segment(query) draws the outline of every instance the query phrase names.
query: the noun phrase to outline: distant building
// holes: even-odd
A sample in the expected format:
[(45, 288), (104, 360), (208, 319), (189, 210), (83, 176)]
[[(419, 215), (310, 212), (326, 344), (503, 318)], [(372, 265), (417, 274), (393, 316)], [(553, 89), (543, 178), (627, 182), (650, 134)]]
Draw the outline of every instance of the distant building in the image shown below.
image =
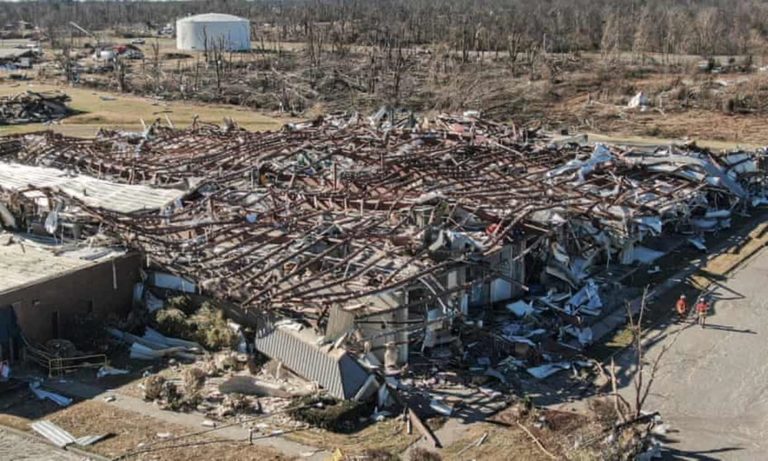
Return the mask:
[(38, 54), (35, 49), (25, 48), (0, 48), (0, 66), (7, 68), (30, 68), (37, 58)]
[(231, 15), (211, 13), (188, 17), (178, 20), (176, 24), (177, 50), (205, 50), (220, 47), (228, 51), (239, 51), (250, 50), (250, 22), (246, 19)]

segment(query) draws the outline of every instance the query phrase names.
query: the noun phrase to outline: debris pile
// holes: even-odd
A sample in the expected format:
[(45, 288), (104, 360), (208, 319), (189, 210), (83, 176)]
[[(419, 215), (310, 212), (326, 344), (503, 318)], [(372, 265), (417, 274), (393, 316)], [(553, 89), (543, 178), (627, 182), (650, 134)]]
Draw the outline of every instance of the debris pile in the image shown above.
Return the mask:
[(28, 91), (27, 92), (0, 98), (0, 125), (10, 125), (30, 123), (46, 123), (64, 118), (72, 114), (72, 110), (65, 104), (70, 101), (69, 96), (63, 93), (43, 93)]
[(199, 344), (181, 339), (167, 337), (147, 326), (145, 333), (141, 337), (136, 335), (118, 330), (114, 328), (108, 328), (107, 331), (115, 338), (131, 345), (130, 357), (134, 359), (145, 360), (153, 360), (164, 357), (174, 357), (187, 360), (194, 360), (203, 352), (203, 348)]
[(165, 374), (146, 374), (140, 386), (144, 400), (154, 402), (162, 408), (177, 411), (198, 411), (215, 421), (223, 421), (229, 418), (258, 413), (266, 411), (270, 413), (281, 410), (290, 404), (292, 398), (302, 395), (308, 395), (316, 390), (307, 383), (295, 377), (279, 380), (260, 370), (257, 377), (244, 368), (247, 355), (230, 352), (219, 352), (187, 364), (170, 361), (170, 367)]
[[(515, 374), (544, 379), (560, 371), (589, 367), (577, 354), (595, 339), (591, 326), (626, 301), (627, 292), (611, 275), (616, 268), (652, 263), (677, 243), (706, 248), (706, 235), (729, 227), (733, 218), (767, 202), (765, 151), (717, 154), (691, 146), (642, 150), (600, 145), (556, 144), (538, 134), (485, 120), (474, 114), (419, 119), (382, 110), (373, 117), (339, 114), (287, 126), (279, 132), (251, 133), (229, 123), (222, 127), (198, 123), (184, 130), (154, 124), (140, 134), (102, 130), (94, 140), (75, 139), (48, 132), (18, 136), (5, 155), (11, 162), (62, 169), (117, 184), (177, 191), (179, 196), (157, 209), (127, 212), (89, 205), (87, 197), (52, 188), (0, 189), (0, 201), (15, 220), (40, 226), (55, 216), (59, 225), (78, 224), (81, 238), (101, 238), (141, 251), (154, 274), (149, 282), (156, 288), (210, 296), (227, 305), (226, 314), (254, 330), (254, 339), (244, 342), (215, 312), (204, 321), (181, 306), (166, 305), (159, 293), (140, 289), (137, 296), (167, 332), (183, 332), (193, 319), (209, 337), (195, 337), (201, 343), (249, 344), (336, 398), (356, 401), (380, 397), (380, 411), (400, 393), (426, 401), (424, 407), (445, 415), (453, 412), (428, 391), (437, 383), (479, 384), (489, 396), (500, 395), (488, 383), (502, 389)], [(177, 346), (157, 337), (124, 336), (136, 357), (185, 356), (190, 345)], [(28, 199), (31, 190), (44, 194), (48, 201)]]

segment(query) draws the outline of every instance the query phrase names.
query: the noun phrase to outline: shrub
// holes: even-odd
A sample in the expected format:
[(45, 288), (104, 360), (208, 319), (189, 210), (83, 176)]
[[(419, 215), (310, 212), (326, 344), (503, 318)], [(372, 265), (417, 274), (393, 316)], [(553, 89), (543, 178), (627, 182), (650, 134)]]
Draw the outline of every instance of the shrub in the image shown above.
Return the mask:
[(181, 296), (171, 298), (167, 306), (154, 313), (154, 322), (158, 330), (165, 335), (198, 342), (202, 347), (214, 351), (237, 346), (238, 336), (228, 325), (222, 309), (208, 301), (204, 302), (197, 310), (189, 297)]
[(288, 410), (288, 415), (295, 419), (317, 427), (335, 432), (351, 432), (358, 427), (360, 418), (369, 416), (372, 410), (370, 404), (347, 400), (340, 400), (327, 396), (310, 395), (296, 398)]
[(210, 350), (219, 350), (230, 347), (236, 347), (238, 336), (229, 326), (221, 309), (206, 301), (194, 315), (190, 319), (194, 325), (196, 330), (195, 338), (201, 345)]
[(154, 317), (158, 330), (165, 335), (174, 337), (189, 338), (194, 335), (194, 328), (188, 321), (187, 316), (182, 310), (171, 307), (167, 307), (156, 311)]

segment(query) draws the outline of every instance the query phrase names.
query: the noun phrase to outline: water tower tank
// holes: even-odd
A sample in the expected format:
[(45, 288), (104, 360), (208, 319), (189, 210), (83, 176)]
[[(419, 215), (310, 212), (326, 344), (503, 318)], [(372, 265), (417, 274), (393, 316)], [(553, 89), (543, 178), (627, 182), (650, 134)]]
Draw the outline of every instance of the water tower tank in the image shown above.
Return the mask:
[(187, 17), (178, 20), (176, 24), (177, 44), (177, 50), (200, 50), (211, 49), (220, 47), (228, 51), (250, 50), (250, 22), (246, 19), (231, 15), (210, 13)]

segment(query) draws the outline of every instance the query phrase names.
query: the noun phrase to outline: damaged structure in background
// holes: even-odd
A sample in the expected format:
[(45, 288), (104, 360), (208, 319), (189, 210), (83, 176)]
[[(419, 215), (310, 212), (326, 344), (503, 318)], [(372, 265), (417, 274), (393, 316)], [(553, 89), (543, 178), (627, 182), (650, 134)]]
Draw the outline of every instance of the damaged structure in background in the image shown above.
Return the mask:
[[(184, 130), (152, 124), (142, 134), (103, 130), (93, 139), (78, 139), (47, 132), (5, 138), (0, 145), (0, 214), (7, 229), (47, 233), (71, 245), (120, 245), (142, 253), (148, 272), (133, 296), (150, 310), (163, 309), (167, 301), (156, 291), (201, 294), (220, 300), (229, 318), (254, 330), (251, 343), (259, 351), (341, 400), (377, 398), (381, 409), (399, 393), (418, 387), (410, 377), (433, 377), (436, 370), (461, 369), (498, 378), (504, 384), (510, 374), (525, 373), (539, 379), (584, 364), (576, 357), (594, 338), (590, 326), (627, 300), (620, 284), (612, 282), (609, 268), (658, 260), (669, 248), (665, 238), (706, 249), (705, 234), (729, 227), (733, 216), (766, 203), (764, 151), (717, 155), (690, 147), (643, 151), (604, 146), (558, 145), (534, 132), (494, 123), (471, 114), (419, 119), (383, 111), (371, 118), (345, 114), (289, 125), (279, 132), (251, 133), (229, 123), (222, 127), (198, 124)], [(95, 199), (121, 187), (145, 187), (162, 205), (133, 210), (117, 201), (109, 208)], [(427, 394), (430, 409), (448, 415), (453, 410)], [(159, 350), (145, 345), (137, 348), (152, 357)], [(60, 171), (54, 179), (42, 173)]]
[(38, 122), (43, 123), (56, 121), (69, 116), (75, 112), (67, 104), (70, 100), (70, 96), (59, 92), (42, 93), (27, 90), (26, 92), (0, 98), (0, 125), (12, 125)]

